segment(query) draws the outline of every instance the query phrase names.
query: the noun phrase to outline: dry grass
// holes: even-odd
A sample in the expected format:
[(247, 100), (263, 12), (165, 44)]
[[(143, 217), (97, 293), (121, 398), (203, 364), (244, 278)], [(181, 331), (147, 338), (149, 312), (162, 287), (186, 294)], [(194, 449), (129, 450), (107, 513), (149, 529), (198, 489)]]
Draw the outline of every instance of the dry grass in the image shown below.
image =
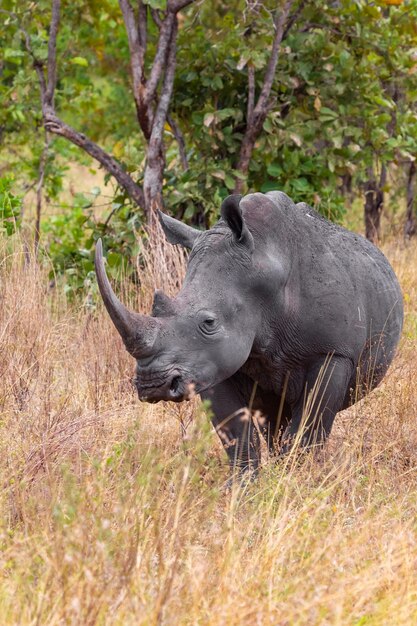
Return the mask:
[[(1, 547), (0, 624), (212, 625), (383, 624), (409, 625), (417, 623), (417, 385), (417, 247), (384, 246), (403, 284), (407, 310), (405, 330), (399, 354), (382, 386), (358, 405), (339, 416), (332, 436), (321, 458), (306, 457), (290, 466), (266, 463), (258, 482), (228, 494), (221, 488), (227, 477), (225, 457), (200, 406), (147, 405), (138, 403), (130, 382), (133, 366), (102, 309), (94, 317), (87, 310), (70, 308), (59, 292), (47, 292), (46, 271), (24, 267), (18, 243), (10, 253), (3, 242), (0, 257), (0, 389)], [(142, 300), (149, 306), (149, 278), (142, 283)], [(165, 270), (154, 267), (154, 282)]]

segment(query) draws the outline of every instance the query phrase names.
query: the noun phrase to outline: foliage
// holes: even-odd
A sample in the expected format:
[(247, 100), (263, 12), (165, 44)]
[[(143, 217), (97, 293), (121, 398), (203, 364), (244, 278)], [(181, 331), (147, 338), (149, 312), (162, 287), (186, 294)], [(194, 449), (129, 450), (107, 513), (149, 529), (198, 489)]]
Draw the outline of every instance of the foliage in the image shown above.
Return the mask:
[[(405, 196), (404, 177), (399, 170), (416, 157), (417, 120), (415, 104), (417, 93), (417, 0), (393, 4), (343, 0), (323, 6), (319, 0), (294, 3), (292, 13), (297, 16), (284, 36), (272, 89), (271, 108), (256, 144), (245, 185), (247, 191), (283, 189), (296, 201), (307, 201), (331, 219), (340, 220), (373, 171), (378, 172), (385, 163), (391, 173), (383, 188), (397, 199)], [(174, 90), (170, 116), (183, 134), (188, 167), (184, 168), (174, 127), (167, 123), (164, 130), (167, 163), (164, 186), (166, 210), (197, 225), (207, 227), (217, 219), (221, 199), (233, 191), (239, 151), (247, 120), (249, 71), (255, 72), (255, 96), (261, 89), (273, 39), (272, 12), (277, 2), (249, 3), (244, 0), (204, 0), (181, 14)], [(117, 0), (64, 3), (58, 39), (58, 80), (55, 98), (60, 117), (104, 147), (135, 180), (142, 184), (146, 150), (138, 125), (131, 91), (129, 47), (121, 12)], [(4, 103), (0, 115), (2, 163), (16, 173), (17, 195), (33, 187), (38, 179), (40, 158), (45, 143), (37, 79), (26, 38), (36, 58), (46, 59), (51, 2), (25, 3), (5, 0), (6, 17), (0, 28), (0, 42), (5, 51), (1, 64), (0, 94)], [(42, 231), (59, 273), (75, 272), (77, 285), (91, 268), (91, 244), (102, 228), (85, 208), (60, 200), (68, 162), (90, 162), (81, 150), (61, 139), (50, 140), (44, 183), (45, 197), (63, 205), (63, 215), (43, 219)], [(132, 245), (128, 221), (136, 210), (131, 207), (116, 212), (110, 250), (119, 246), (123, 258)], [(148, 73), (156, 47), (158, 28), (148, 13)], [(116, 204), (130, 207), (125, 190), (116, 189)], [(139, 226), (143, 216), (137, 210), (134, 225)], [(160, 9), (159, 2), (147, 5)]]
[(138, 213), (132, 210), (132, 206), (121, 196), (115, 196), (109, 207), (109, 213), (104, 219), (96, 217), (95, 201), (101, 190), (95, 187), (90, 194), (77, 193), (71, 206), (62, 206), (64, 210), (43, 222), (42, 231), (48, 244), (44, 251), (51, 260), (53, 267), (50, 273), (51, 280), (57, 274), (65, 277), (65, 290), (67, 294), (73, 295), (84, 288), (88, 290), (95, 281), (94, 266), (94, 245), (98, 238), (102, 238), (107, 254), (108, 275), (118, 279), (121, 275), (134, 278), (135, 270), (131, 260), (138, 252), (137, 240), (135, 234), (140, 225)]
[[(283, 189), (297, 201), (307, 201), (332, 218), (340, 218), (344, 202), (344, 179), (349, 178), (351, 187), (358, 189), (366, 179), (369, 166), (402, 161), (412, 158), (416, 151), (416, 114), (413, 107), (417, 85), (415, 74), (415, 50), (417, 34), (411, 15), (417, 15), (417, 3), (412, 2), (402, 8), (386, 10), (368, 3), (343, 1), (324, 8), (320, 2), (309, 2), (285, 40), (274, 85), (274, 102), (252, 160), (247, 185), (248, 190)], [(231, 168), (241, 140), (242, 124), (247, 104), (247, 70), (251, 63), (255, 69), (255, 76), (261, 76), (268, 59), (268, 45), (272, 35), (269, 14), (248, 15), (245, 21), (234, 20), (236, 6), (231, 6), (206, 33), (207, 14), (201, 11), (198, 26), (183, 30), (180, 49), (180, 68), (177, 73), (175, 111), (188, 131), (187, 140), (194, 147), (183, 191), (184, 174), (173, 180), (172, 199), (174, 206), (182, 205), (190, 213), (190, 202), (186, 197), (190, 189), (198, 188), (193, 194), (200, 208), (207, 190), (214, 187), (222, 197), (231, 191)], [(195, 58), (192, 68), (187, 63), (187, 58)], [(394, 102), (394, 90), (402, 92)]]

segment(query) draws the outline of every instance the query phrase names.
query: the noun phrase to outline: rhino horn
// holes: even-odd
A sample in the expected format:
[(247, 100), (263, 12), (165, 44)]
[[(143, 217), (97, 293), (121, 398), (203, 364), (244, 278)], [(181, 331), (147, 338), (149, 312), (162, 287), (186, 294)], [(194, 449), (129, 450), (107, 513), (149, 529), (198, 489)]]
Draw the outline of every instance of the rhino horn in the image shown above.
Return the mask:
[(95, 267), (98, 285), (105, 306), (129, 353), (136, 358), (142, 358), (151, 354), (159, 328), (159, 321), (149, 316), (138, 314), (127, 309), (120, 301), (114, 293), (107, 276), (105, 269), (102, 248), (102, 242), (100, 238), (96, 243), (95, 260)]
[(160, 290), (156, 290), (154, 294), (152, 313), (153, 316), (167, 316), (175, 314), (175, 308), (174, 303), (169, 296), (167, 296), (164, 292)]

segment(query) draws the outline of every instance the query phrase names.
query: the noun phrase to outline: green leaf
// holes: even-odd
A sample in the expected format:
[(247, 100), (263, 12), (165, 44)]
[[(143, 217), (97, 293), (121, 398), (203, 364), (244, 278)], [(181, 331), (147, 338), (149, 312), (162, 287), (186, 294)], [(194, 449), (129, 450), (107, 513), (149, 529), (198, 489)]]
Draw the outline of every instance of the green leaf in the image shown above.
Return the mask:
[(80, 66), (87, 67), (88, 66), (88, 62), (86, 58), (79, 56), (75, 56), (77, 57), (73, 57), (70, 61), (71, 64)]
[(234, 189), (235, 185), (235, 181), (233, 177), (229, 175), (226, 175), (225, 178), (225, 184), (229, 191), (231, 191)]
[(20, 64), (22, 58), (25, 57), (25, 53), (22, 51), (18, 49), (9, 48), (5, 48), (3, 52), (4, 59), (9, 61), (13, 63)]
[(233, 108), (224, 108), (226, 109), (221, 109), (216, 112), (216, 118), (222, 121), (230, 117), (234, 117), (237, 121), (238, 120), (242, 119), (242, 113), (239, 109)]
[(282, 173), (282, 166), (277, 163), (271, 163), (267, 168), (267, 173), (271, 176), (275, 178), (279, 177)]
[(320, 121), (324, 122), (333, 121), (338, 118), (338, 113), (327, 107), (323, 106), (322, 107), (319, 116)]
[(277, 190), (277, 183), (273, 181), (268, 181), (264, 183), (263, 183), (260, 189), (262, 191), (260, 192), (267, 193), (265, 192)]

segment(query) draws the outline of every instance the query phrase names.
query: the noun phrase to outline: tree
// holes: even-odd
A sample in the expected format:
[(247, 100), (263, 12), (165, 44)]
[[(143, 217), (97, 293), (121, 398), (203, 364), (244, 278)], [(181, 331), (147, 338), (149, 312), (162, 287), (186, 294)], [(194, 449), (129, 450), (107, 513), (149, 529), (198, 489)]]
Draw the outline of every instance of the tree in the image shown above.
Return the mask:
[[(178, 143), (183, 167), (187, 169), (183, 135), (178, 126), (169, 114), (175, 73), (178, 26), (178, 12), (192, 4), (194, 0), (140, 1), (135, 10), (129, 0), (119, 0), (129, 47), (133, 94), (138, 122), (147, 145), (142, 187), (136, 182), (114, 158), (86, 135), (63, 121), (56, 111), (55, 94), (57, 83), (57, 39), (59, 31), (61, 7), (61, 0), (52, 0), (52, 12), (49, 30), (48, 52), (45, 60), (32, 49), (31, 37), (24, 25), (20, 24), (26, 48), (32, 59), (34, 68), (38, 74), (44, 128), (48, 132), (64, 137), (96, 159), (117, 181), (135, 203), (143, 208), (150, 223), (155, 210), (162, 207), (162, 189), (166, 158), (164, 142), (164, 129), (168, 123)], [(275, 31), (271, 52), (268, 60), (261, 92), (255, 103), (254, 67), (249, 65), (249, 89), (246, 128), (243, 136), (239, 160), (236, 166), (236, 192), (242, 187), (242, 181), (246, 177), (253, 148), (271, 106), (269, 99), (274, 78), (282, 38), (301, 10), (304, 2), (300, 2), (296, 15), (288, 17), (295, 0), (286, 0), (282, 7), (275, 10), (271, 25)], [(149, 32), (156, 26), (159, 31), (155, 53), (150, 67), (145, 67)], [(75, 57), (82, 64), (83, 57)], [(17, 14), (9, 13), (19, 20)]]
[[(167, 120), (173, 85), (176, 59), (176, 42), (178, 27), (178, 13), (191, 4), (194, 0), (168, 0), (164, 11), (157, 10), (160, 3), (138, 1), (136, 12), (128, 0), (120, 0), (120, 5), (126, 29), (129, 46), (134, 99), (136, 107), (137, 119), (147, 145), (147, 157), (144, 175), (143, 190), (125, 170), (119, 162), (88, 137), (63, 121), (57, 113), (55, 105), (55, 94), (57, 83), (57, 40), (60, 22), (61, 4), (60, 0), (52, 0), (52, 12), (49, 31), (48, 50), (46, 59), (36, 53), (33, 48), (30, 34), (20, 25), (27, 51), (31, 56), (34, 68), (38, 76), (42, 109), (43, 123), (46, 131), (64, 137), (96, 159), (117, 181), (135, 203), (143, 208), (149, 221), (157, 208), (162, 207), (162, 181), (165, 164), (165, 153), (163, 141), (163, 130)], [(148, 12), (158, 28), (159, 34), (155, 55), (147, 78), (145, 72), (145, 59), (147, 51), (148, 23)], [(14, 17), (18, 18), (17, 14), (9, 13)]]
[[(368, 236), (377, 238), (378, 224), (384, 193), (397, 188), (405, 198), (405, 181), (393, 179), (393, 168), (415, 158), (416, 116), (412, 103), (416, 95), (415, 51), (417, 6), (416, 0), (387, 10), (365, 0), (330, 2), (325, 10), (320, 0), (265, 0), (261, 2), (212, 0), (183, 2), (146, 0), (134, 4), (126, 0), (74, 0), (60, 17), (60, 3), (42, 1), (24, 7), (15, 0), (7, 0), (8, 23), (4, 83), (7, 105), (0, 116), (6, 116), (6, 139), (33, 145), (33, 180), (36, 185), (45, 138), (38, 128), (45, 122), (50, 137), (48, 156), (60, 151), (68, 160), (68, 147), (51, 137), (64, 137), (93, 157), (115, 178), (123, 194), (143, 209), (148, 221), (163, 202), (180, 217), (208, 226), (217, 214), (220, 201), (230, 192), (264, 191), (279, 187), (295, 199), (312, 204), (324, 214), (337, 220), (351, 198), (365, 192), (369, 221)], [(27, 56), (29, 51), (39, 82), (44, 118), (35, 109), (36, 96)], [(49, 184), (54, 157), (47, 156), (44, 184)], [(18, 91), (18, 102), (9, 96)]]
[[(39, 80), (43, 122), (46, 131), (64, 137), (82, 149), (95, 159), (112, 175), (135, 203), (144, 208), (148, 222), (152, 222), (152, 217), (157, 209), (163, 207), (162, 190), (166, 161), (163, 134), (168, 120), (175, 73), (178, 24), (178, 12), (192, 4), (194, 0), (169, 0), (165, 3), (139, 1), (135, 10), (129, 0), (119, 0), (129, 46), (133, 94), (138, 122), (147, 145), (142, 189), (114, 158), (88, 137), (63, 121), (56, 112), (55, 95), (57, 80), (57, 39), (59, 30), (61, 7), (61, 0), (52, 0), (52, 12), (49, 33), (47, 59), (43, 59), (34, 52), (28, 32), (21, 26), (27, 51), (30, 55)], [(273, 21), (275, 35), (261, 93), (256, 103), (248, 104), (248, 117), (237, 170), (246, 176), (255, 140), (260, 133), (270, 105), (269, 98), (274, 77), (279, 50), (290, 9), (295, 0), (286, 0), (281, 11), (277, 9)], [(147, 78), (145, 68), (147, 48), (149, 13), (159, 32), (155, 55)], [(183, 166), (186, 167), (186, 159), (183, 147), (183, 136), (171, 117), (169, 122), (180, 147)], [(250, 76), (250, 98), (254, 99), (254, 73), (251, 67)], [(241, 186), (242, 178), (236, 177), (236, 192)], [(161, 5), (166, 4), (163, 11)]]

